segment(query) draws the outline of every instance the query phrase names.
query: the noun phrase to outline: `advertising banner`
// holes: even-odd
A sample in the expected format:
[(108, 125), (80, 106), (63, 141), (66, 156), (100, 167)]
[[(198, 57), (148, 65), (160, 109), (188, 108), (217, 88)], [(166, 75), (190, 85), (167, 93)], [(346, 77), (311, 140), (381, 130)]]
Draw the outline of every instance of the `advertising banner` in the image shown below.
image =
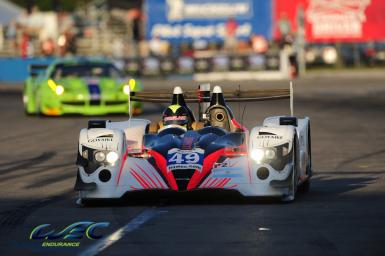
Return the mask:
[(235, 33), (238, 39), (249, 39), (251, 35), (255, 34), (262, 35), (268, 39), (272, 39), (272, 12), (270, 0), (166, 0), (146, 0), (146, 33), (147, 39), (158, 37), (172, 42), (189, 41), (204, 39), (212, 41), (220, 41), (224, 39), (226, 35), (226, 22), (230, 19), (234, 19), (237, 24)]
[(286, 18), (295, 32), (297, 25), (297, 15), (299, 8), (303, 8), (304, 12), (305, 27), (306, 33), (306, 38), (308, 42), (355, 42), (377, 40), (385, 40), (385, 1), (381, 0), (289, 0), (275, 0), (274, 25), (275, 23), (274, 38), (280, 38), (280, 24), (284, 24)]

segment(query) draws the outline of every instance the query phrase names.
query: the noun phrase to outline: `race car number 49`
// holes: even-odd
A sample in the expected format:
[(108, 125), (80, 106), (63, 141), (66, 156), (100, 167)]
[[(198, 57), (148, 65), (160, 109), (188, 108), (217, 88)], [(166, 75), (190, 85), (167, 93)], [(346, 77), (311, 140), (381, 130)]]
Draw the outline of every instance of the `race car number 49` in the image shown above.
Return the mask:
[(195, 169), (200, 170), (202, 169), (203, 157), (203, 150), (202, 152), (198, 151), (187, 151), (176, 149), (172, 149), (168, 152), (167, 159), (167, 163), (168, 169), (169, 171), (179, 169)]

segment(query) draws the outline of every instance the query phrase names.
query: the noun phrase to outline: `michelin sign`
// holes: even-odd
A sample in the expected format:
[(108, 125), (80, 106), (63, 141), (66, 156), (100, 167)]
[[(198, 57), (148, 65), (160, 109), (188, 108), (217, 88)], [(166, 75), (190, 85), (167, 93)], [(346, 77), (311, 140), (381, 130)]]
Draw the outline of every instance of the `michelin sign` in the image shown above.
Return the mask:
[(271, 8), (271, 0), (147, 0), (146, 5), (147, 23), (146, 27), (147, 33), (147, 39), (154, 37), (159, 37), (173, 42), (197, 40), (195, 39), (223, 40), (226, 32), (225, 27), (226, 21), (230, 18), (234, 18), (238, 25), (236, 33), (239, 39), (247, 39), (253, 34), (257, 34), (262, 35), (269, 39), (271, 38), (272, 25)]

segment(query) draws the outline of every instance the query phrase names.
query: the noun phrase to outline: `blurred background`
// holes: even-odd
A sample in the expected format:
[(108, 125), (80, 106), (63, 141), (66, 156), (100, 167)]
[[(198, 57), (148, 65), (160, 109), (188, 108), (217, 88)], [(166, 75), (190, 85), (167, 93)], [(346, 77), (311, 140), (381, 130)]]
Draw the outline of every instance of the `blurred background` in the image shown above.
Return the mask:
[[(162, 215), (130, 234), (123, 234), (123, 238), (100, 254), (111, 255), (158, 255), (165, 251), (168, 255), (354, 255), (385, 255), (385, 160), (385, 0), (76, 0), (0, 0), (0, 247), (1, 255), (51, 255), (55, 253), (73, 255), (80, 253), (96, 242), (83, 238), (81, 247), (60, 251), (56, 248), (42, 247), (30, 240), (28, 235), (38, 224), (49, 223), (54, 227), (63, 227), (80, 220), (111, 222), (110, 231), (123, 229), (143, 211), (156, 208), (163, 211)], [(311, 193), (297, 197), (295, 204), (243, 203), (237, 199), (199, 196), (196, 200), (161, 198), (148, 203), (135, 200), (126, 207), (117, 206), (84, 208), (76, 206), (77, 194), (73, 191), (77, 170), (75, 163), (79, 133), (91, 117), (71, 115), (59, 118), (25, 115), (26, 103), (35, 101), (32, 108), (39, 114), (41, 88), (46, 88), (47, 102), (55, 107), (62, 102), (74, 108), (106, 108), (107, 99), (122, 87), (118, 100), (124, 107), (128, 104), (122, 83), (103, 93), (103, 85), (98, 76), (84, 79), (82, 90), (70, 71), (67, 85), (52, 76), (57, 84), (50, 87), (44, 76), (29, 74), (29, 65), (44, 66), (61, 57), (95, 56), (110, 59), (126, 73), (128, 79), (141, 83), (146, 91), (171, 88), (177, 85), (186, 90), (195, 90), (198, 83), (207, 82), (222, 86), (224, 90), (266, 88), (286, 88), (294, 77), (294, 112), (296, 116), (309, 116), (311, 120), (313, 175)], [(229, 103), (237, 120), (249, 129), (260, 123), (268, 116), (289, 114), (289, 100)], [(144, 103), (141, 117), (158, 123), (167, 104)], [(91, 119), (127, 120), (125, 111), (123, 115), (96, 116)], [(108, 108), (115, 108), (114, 102), (110, 101)], [(197, 104), (190, 104), (193, 110), (197, 110)]]
[(207, 80), (224, 79), (237, 80), (241, 77), (252, 79), (284, 79), (304, 75), (307, 70), (321, 69), (372, 68), (382, 68), (385, 64), (385, 1), (379, 0), (208, 0), (133, 0), (127, 1), (109, 0), (0, 0), (0, 81), (20, 82), (28, 76), (27, 68), (29, 64), (51, 62), (54, 58), (66, 56), (103, 56), (114, 59), (115, 63), (130, 75), (142, 77), (155, 77), (192, 76), (196, 80)]

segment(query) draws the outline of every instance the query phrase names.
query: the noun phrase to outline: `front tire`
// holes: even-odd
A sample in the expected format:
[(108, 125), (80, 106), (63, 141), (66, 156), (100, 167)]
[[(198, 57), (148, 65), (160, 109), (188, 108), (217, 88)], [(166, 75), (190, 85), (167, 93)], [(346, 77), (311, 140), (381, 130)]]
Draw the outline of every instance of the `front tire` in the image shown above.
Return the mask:
[(36, 108), (32, 92), (31, 91), (28, 87), (27, 89), (27, 85), (25, 85), (22, 97), (24, 109), (24, 113), (28, 116), (36, 114)]
[(298, 192), (303, 193), (308, 193), (310, 190), (311, 183), (310, 180), (310, 176), (308, 179), (301, 184), (298, 190)]
[(290, 202), (294, 201), (297, 193), (298, 185), (298, 178), (299, 180), (298, 173), (298, 157), (299, 155), (297, 151), (298, 147), (297, 135), (294, 135), (293, 151), (291, 180), (291, 181), (288, 194), (284, 195), (282, 199), (283, 202)]
[(310, 181), (313, 172), (312, 168), (312, 164), (311, 145), (311, 140), (310, 129), (310, 125), (309, 123), (308, 134), (308, 146), (307, 144), (308, 159), (306, 167), (306, 175), (308, 176), (307, 180), (302, 183), (299, 188), (299, 191), (302, 193), (307, 193), (310, 191), (311, 181), (311, 179)]
[(79, 202), (76, 203), (81, 206), (86, 207), (98, 206), (98, 202), (97, 200), (87, 199), (83, 199), (79, 198)]

